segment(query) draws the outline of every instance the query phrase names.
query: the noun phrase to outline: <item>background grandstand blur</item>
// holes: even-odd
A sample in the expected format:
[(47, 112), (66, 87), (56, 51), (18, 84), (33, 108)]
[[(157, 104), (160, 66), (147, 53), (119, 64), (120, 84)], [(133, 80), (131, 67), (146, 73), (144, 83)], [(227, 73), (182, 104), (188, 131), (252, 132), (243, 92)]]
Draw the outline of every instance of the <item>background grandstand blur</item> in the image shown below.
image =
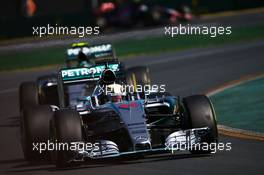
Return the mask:
[[(56, 24), (66, 26), (75, 26), (102, 25), (106, 27), (105, 19), (108, 25), (116, 26), (117, 23), (122, 25), (122, 17), (128, 14), (121, 10), (120, 9), (126, 9), (128, 6), (133, 12), (130, 22), (128, 26), (134, 25), (140, 19), (142, 19), (142, 16), (138, 15), (132, 7), (136, 3), (141, 4), (146, 4), (146, 6), (140, 6), (143, 11), (147, 8), (158, 9), (165, 9), (166, 13), (170, 9), (180, 9), (183, 5), (189, 7), (194, 15), (198, 16), (202, 14), (233, 10), (252, 8), (264, 6), (264, 0), (183, 0), (129, 0), (88, 0), (7, 0), (1, 1), (0, 10), (0, 39), (6, 38), (30, 36), (32, 35), (32, 26), (41, 26), (49, 24), (54, 25)], [(103, 22), (98, 10), (101, 8), (108, 10), (112, 8), (119, 9), (112, 13), (103, 19)], [(150, 19), (148, 18), (141, 23), (145, 23)], [(113, 19), (118, 19), (118, 21), (113, 21)], [(155, 24), (152, 21), (150, 25)], [(127, 21), (126, 17), (123, 21)], [(123, 13), (120, 15), (120, 10)]]

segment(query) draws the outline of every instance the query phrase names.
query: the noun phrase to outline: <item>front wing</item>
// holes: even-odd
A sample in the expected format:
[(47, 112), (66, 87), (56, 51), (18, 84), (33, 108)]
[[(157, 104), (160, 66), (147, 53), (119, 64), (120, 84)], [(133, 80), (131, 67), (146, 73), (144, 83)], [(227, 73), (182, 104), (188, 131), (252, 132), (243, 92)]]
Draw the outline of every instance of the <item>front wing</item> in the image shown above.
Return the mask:
[(72, 161), (83, 161), (86, 159), (102, 159), (109, 158), (122, 157), (139, 154), (139, 155), (159, 153), (165, 152), (169, 152), (173, 153), (180, 150), (183, 151), (187, 151), (191, 149), (193, 145), (201, 144), (207, 140), (210, 134), (210, 128), (206, 127), (202, 127), (204, 128), (198, 128), (185, 130), (181, 130), (174, 132), (167, 137), (164, 147), (160, 148), (152, 148), (144, 150), (137, 150), (125, 152), (119, 152), (118, 146), (113, 142), (108, 140), (103, 140), (99, 141), (99, 149), (88, 151), (82, 151), (76, 152), (76, 157), (71, 160)]

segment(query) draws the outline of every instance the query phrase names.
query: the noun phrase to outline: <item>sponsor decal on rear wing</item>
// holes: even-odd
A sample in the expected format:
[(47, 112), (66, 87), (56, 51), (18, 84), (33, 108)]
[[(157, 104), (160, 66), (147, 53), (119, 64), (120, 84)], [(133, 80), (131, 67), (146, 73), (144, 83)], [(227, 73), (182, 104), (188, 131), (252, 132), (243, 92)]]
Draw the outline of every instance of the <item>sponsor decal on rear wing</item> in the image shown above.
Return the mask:
[[(88, 81), (92, 81), (99, 80), (102, 73), (105, 69), (106, 65), (99, 65), (95, 66), (87, 68), (85, 67), (79, 68), (65, 69), (61, 69), (60, 74), (61, 72), (62, 81), (65, 83), (70, 83)], [(119, 71), (119, 64), (115, 64), (110, 64), (109, 63), (108, 68), (115, 72)]]
[(67, 50), (67, 53), (68, 57), (73, 58), (77, 57), (79, 53), (79, 52), (83, 52), (86, 56), (93, 58), (111, 57), (113, 57), (114, 56), (113, 49), (111, 44), (103, 44), (101, 45), (89, 46), (79, 47), (71, 48)]

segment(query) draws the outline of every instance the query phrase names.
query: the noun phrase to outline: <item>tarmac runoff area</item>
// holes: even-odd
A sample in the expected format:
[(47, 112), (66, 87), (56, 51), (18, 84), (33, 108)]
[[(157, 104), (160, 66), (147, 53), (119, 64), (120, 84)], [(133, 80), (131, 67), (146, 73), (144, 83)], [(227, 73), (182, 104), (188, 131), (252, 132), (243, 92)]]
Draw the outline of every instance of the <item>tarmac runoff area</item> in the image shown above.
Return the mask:
[(211, 91), (207, 94), (211, 99), (214, 105), (217, 118), (219, 124), (219, 132), (225, 135), (233, 136), (243, 138), (260, 140), (264, 140), (264, 100), (263, 102), (264, 94), (264, 74), (257, 75), (244, 77), (236, 81), (233, 81)]

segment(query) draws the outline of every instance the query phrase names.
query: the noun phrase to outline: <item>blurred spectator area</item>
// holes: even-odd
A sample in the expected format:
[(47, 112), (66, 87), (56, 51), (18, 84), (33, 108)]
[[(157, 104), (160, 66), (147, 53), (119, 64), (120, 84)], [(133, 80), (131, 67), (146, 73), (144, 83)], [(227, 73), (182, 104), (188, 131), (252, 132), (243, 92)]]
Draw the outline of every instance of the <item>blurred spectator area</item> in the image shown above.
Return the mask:
[(165, 6), (172, 7), (178, 6), (180, 4), (184, 4), (189, 5), (195, 10), (196, 10), (197, 15), (207, 13), (211, 13), (225, 11), (236, 10), (243, 9), (260, 7), (264, 6), (264, 0), (151, 0), (152, 3), (157, 3)]
[[(117, 1), (130, 1), (128, 0), (108, 0), (110, 1), (102, 0), (1, 0), (0, 9), (0, 39), (4, 38), (26, 36), (31, 36), (32, 32), (32, 26), (41, 26), (49, 24), (68, 25), (80, 26), (91, 25), (93, 24), (94, 20), (92, 13), (94, 8), (98, 7), (102, 2)], [(148, 3), (150, 3), (168, 7), (175, 8), (180, 5), (184, 4), (190, 6), (192, 9), (194, 14), (198, 15), (205, 13), (210, 13), (222, 11), (233, 10), (258, 7), (264, 6), (264, 0), (144, 0)], [(140, 0), (133, 0), (138, 1)]]
[(55, 15), (69, 13), (77, 13), (83, 11), (85, 7), (84, 3), (89, 0), (4, 0), (1, 1), (0, 9), (1, 19), (6, 18), (13, 18), (23, 16), (27, 16), (26, 12), (28, 7), (29, 8), (30, 8), (30, 4), (35, 4), (36, 8), (36, 12), (34, 15), (38, 16), (51, 15)]
[(68, 25), (66, 26), (75, 25), (73, 26), (86, 25), (92, 23), (91, 16), (91, 0), (1, 0), (0, 11), (0, 38), (12, 37), (29, 36), (32, 34), (32, 26), (45, 26), (48, 24)]

